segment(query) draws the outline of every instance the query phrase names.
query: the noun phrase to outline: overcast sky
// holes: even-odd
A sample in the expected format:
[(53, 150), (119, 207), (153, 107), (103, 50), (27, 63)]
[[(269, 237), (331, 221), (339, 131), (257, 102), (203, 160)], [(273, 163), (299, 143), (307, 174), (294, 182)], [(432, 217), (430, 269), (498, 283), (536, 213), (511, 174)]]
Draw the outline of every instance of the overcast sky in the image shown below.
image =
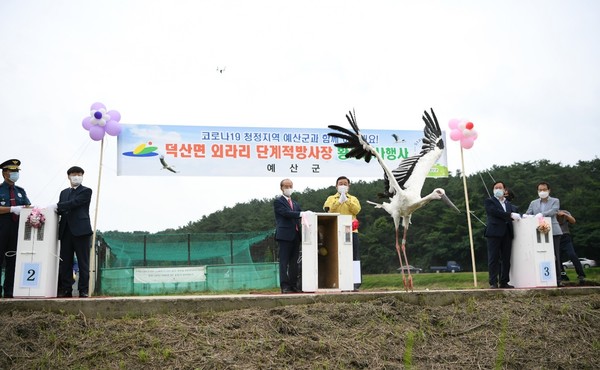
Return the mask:
[[(117, 138), (106, 137), (100, 172), (100, 142), (92, 141), (80, 124), (91, 104), (98, 101), (121, 113), (123, 124), (274, 127), (325, 127), (330, 124), (346, 125), (345, 112), (354, 108), (362, 128), (421, 130), (423, 109), (434, 108), (444, 130), (452, 117), (472, 120), (479, 135), (473, 148), (464, 152), (466, 173), (470, 174), (500, 165), (545, 159), (569, 165), (598, 156), (600, 105), (600, 2), (595, 0), (543, 1), (202, 1), (105, 0), (98, 2), (75, 0), (1, 0), (0, 5), (0, 111), (3, 129), (0, 161), (14, 157), (23, 161), (19, 185), (24, 187), (34, 205), (43, 206), (57, 201), (60, 190), (68, 186), (66, 169), (75, 164), (85, 168), (84, 184), (95, 190), (91, 217), (95, 214), (99, 172), (101, 179), (97, 228), (103, 231), (158, 231), (182, 226), (224, 207), (279, 194), (279, 179), (230, 177), (117, 177)], [(332, 185), (339, 173), (332, 173), (330, 178), (293, 178), (297, 190)], [(461, 169), (460, 144), (451, 142), (447, 144), (449, 170)]]

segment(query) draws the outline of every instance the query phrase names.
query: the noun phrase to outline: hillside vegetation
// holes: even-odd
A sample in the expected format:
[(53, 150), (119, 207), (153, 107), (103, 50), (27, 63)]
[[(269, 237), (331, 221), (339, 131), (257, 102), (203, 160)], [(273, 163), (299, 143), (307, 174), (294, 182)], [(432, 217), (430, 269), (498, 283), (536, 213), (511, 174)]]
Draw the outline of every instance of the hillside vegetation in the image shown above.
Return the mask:
[[(503, 180), (514, 192), (517, 198), (513, 201), (524, 214), (530, 202), (537, 197), (537, 182), (548, 181), (552, 188), (551, 196), (561, 199), (561, 208), (569, 210), (577, 220), (577, 224), (570, 227), (578, 256), (600, 260), (600, 204), (595, 193), (600, 187), (600, 158), (589, 161), (581, 161), (572, 167), (546, 161), (516, 163), (509, 166), (495, 166), (488, 170), (468, 176), (467, 183), (469, 193), (475, 256), (478, 270), (487, 270), (487, 256), (485, 240), (483, 236), (484, 226), (477, 218), (485, 222), (483, 203), (495, 180)], [(413, 216), (407, 239), (407, 249), (410, 263), (427, 269), (430, 265), (443, 265), (449, 260), (456, 260), (468, 271), (471, 267), (471, 259), (463, 183), (460, 173), (441, 179), (427, 179), (422, 191), (423, 196), (438, 187), (444, 188), (448, 196), (463, 211), (460, 215), (440, 202), (433, 202), (417, 211)], [(384, 211), (367, 204), (367, 200), (380, 202), (376, 194), (383, 192), (383, 180), (370, 182), (357, 181), (351, 184), (351, 193), (361, 199), (362, 209), (359, 218), (361, 225), (360, 229), (362, 266), (365, 273), (386, 273), (393, 272), (399, 267), (394, 246), (394, 226), (391, 217)], [(253, 199), (248, 202), (225, 208), (179, 228), (164, 230), (163, 233), (197, 233), (234, 232), (266, 230), (274, 228), (273, 199)], [(309, 189), (294, 195), (304, 210), (321, 211), (325, 199), (335, 191), (333, 183), (331, 187), (320, 189)], [(271, 253), (254, 252), (256, 258), (273, 258)], [(269, 245), (260, 247), (273, 249), (275, 244), (272, 240)], [(120, 232), (111, 230), (108, 234)]]

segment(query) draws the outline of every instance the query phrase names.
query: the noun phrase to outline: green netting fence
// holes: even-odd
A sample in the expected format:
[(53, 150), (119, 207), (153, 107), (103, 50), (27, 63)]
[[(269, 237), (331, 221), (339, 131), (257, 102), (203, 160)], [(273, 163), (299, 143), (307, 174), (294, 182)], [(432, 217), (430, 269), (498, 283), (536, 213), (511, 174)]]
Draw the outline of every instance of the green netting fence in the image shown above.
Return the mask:
[(259, 232), (231, 233), (171, 234), (110, 233), (102, 236), (103, 253), (99, 253), (99, 273), (96, 294), (113, 296), (118, 295), (148, 295), (261, 289), (270, 289), (279, 287), (278, 274), (278, 265), (275, 261), (274, 252), (274, 230)]

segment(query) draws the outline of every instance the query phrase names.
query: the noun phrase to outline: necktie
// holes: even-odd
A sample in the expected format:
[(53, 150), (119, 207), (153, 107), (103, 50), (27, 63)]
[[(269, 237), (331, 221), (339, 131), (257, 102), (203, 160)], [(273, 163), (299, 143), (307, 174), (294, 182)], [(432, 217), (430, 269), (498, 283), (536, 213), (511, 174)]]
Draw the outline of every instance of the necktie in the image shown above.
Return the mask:
[[(290, 207), (293, 211), (293, 203), (291, 199), (292, 198), (288, 198), (288, 202), (290, 206)], [(296, 231), (300, 230), (298, 228), (298, 227), (297, 223), (295, 227)]]
[[(16, 206), (16, 201), (15, 197), (14, 186), (12, 185), (9, 186), (10, 206)], [(13, 221), (17, 222), (18, 221), (18, 217), (16, 214), (12, 213), (12, 217)]]

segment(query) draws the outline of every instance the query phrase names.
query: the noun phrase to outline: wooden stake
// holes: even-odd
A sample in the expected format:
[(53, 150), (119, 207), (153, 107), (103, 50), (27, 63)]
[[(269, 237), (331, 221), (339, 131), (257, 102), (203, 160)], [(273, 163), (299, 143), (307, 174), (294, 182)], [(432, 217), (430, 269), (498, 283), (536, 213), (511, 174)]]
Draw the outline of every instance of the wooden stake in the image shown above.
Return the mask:
[(464, 192), (465, 196), (468, 226), (469, 233), (470, 245), (472, 264), (473, 273), (474, 287), (477, 288), (476, 264), (475, 261), (474, 247), (472, 231), (471, 218), (468, 193), (465, 173), (463, 149), (461, 145), (461, 158), (462, 172)]
[(101, 146), (99, 166), (99, 171), (96, 194), (96, 203), (93, 228), (92, 243), (90, 254), (90, 270), (89, 293), (90, 298), (94, 293), (97, 274), (97, 266), (96, 249), (95, 245), (96, 243), (97, 221), (99, 205), (99, 200), (101, 180), (103, 163), (103, 157), (104, 137), (101, 141)]

